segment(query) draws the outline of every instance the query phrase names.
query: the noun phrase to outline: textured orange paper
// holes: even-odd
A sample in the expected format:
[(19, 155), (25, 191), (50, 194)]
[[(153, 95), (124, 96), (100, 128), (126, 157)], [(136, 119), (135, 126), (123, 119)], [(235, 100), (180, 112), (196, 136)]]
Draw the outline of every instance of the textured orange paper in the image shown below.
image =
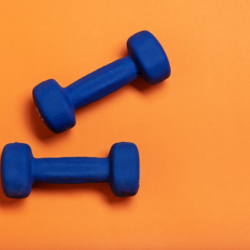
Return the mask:
[[(106, 157), (113, 142), (130, 141), (138, 144), (141, 160), (141, 186), (136, 197), (122, 199), (114, 197), (108, 184), (55, 185), (35, 184), (29, 197), (21, 200), (7, 199), (0, 190), (0, 250), (31, 250), (122, 249), (217, 250), (250, 249), (250, 1), (183, 1), (152, 0), (68, 1), (10, 1), (0, 1), (0, 126), (1, 149), (8, 143), (17, 141), (29, 144), (35, 157), (97, 156)], [(151, 87), (139, 79), (97, 102), (84, 107), (76, 112), (77, 123), (73, 129), (58, 135), (52, 134), (41, 121), (34, 107), (31, 93), (34, 85), (53, 77), (64, 87), (81, 77), (106, 64), (126, 55), (126, 40), (133, 34), (144, 29), (149, 30), (158, 38), (168, 55), (172, 70), (171, 78), (160, 84)]]

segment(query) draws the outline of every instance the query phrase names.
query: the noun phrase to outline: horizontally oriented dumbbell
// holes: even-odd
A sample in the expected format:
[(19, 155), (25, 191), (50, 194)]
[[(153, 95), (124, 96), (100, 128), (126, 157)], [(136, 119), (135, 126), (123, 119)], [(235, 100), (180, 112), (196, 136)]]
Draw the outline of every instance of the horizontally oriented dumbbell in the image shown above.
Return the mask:
[(76, 109), (95, 101), (124, 86), (138, 77), (144, 78), (149, 84), (153, 85), (161, 82), (170, 76), (170, 66), (166, 54), (157, 39), (148, 31), (142, 31), (130, 37), (127, 42), (128, 56), (125, 57), (105, 66), (82, 78), (73, 83), (66, 88), (62, 88), (56, 81), (52, 79), (42, 82), (33, 89), (33, 98), (37, 109), (42, 119), (49, 129), (55, 133), (60, 133), (73, 127), (76, 122), (74, 113)]
[(32, 186), (34, 182), (47, 183), (91, 183), (108, 182), (110, 185), (114, 195), (120, 197), (132, 196), (136, 194), (139, 188), (140, 169), (139, 162), (139, 154), (136, 145), (132, 143), (122, 142), (113, 145), (107, 158), (93, 158), (83, 157), (61, 158), (42, 158), (38, 159), (33, 157), (31, 149), (28, 144), (18, 143), (7, 144), (3, 149), (1, 161), (1, 180), (4, 193), (7, 197), (14, 198), (24, 198), (30, 195)]

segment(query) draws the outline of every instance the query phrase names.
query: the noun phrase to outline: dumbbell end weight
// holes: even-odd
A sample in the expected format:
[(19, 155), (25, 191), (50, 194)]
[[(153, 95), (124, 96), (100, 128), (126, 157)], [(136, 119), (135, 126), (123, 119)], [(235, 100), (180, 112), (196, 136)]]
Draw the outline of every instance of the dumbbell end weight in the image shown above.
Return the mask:
[(171, 70), (168, 58), (163, 48), (157, 39), (150, 32), (146, 31), (142, 31), (135, 34), (128, 39), (127, 44), (128, 53), (132, 57), (136, 64), (138, 68), (140, 76), (148, 83), (151, 85), (157, 84), (163, 81), (169, 77), (171, 73)]
[(33, 156), (32, 155), (31, 149), (27, 144), (17, 143), (12, 143), (6, 145), (3, 150), (1, 158), (1, 182), (4, 194), (10, 198), (25, 198), (30, 194), (33, 183), (31, 172), (31, 164)]
[(110, 174), (109, 181), (112, 191), (115, 196), (121, 197), (134, 196), (138, 191), (140, 183), (140, 165), (138, 148), (135, 144), (126, 142), (120, 142), (122, 143), (117, 143), (113, 145), (111, 149), (109, 154), (110, 164)]
[(63, 88), (53, 79), (50, 79), (43, 82), (36, 86), (33, 90), (33, 99), (38, 112), (41, 118), (45, 124), (52, 132), (56, 133), (60, 133), (71, 128), (75, 125), (76, 121), (75, 116), (75, 110), (73, 106), (69, 101), (67, 97)]

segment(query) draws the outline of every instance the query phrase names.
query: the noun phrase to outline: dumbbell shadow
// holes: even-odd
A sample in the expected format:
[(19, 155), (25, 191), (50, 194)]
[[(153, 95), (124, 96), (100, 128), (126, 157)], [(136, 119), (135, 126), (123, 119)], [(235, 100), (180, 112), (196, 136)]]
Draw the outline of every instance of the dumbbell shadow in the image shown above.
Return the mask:
[(120, 204), (125, 205), (130, 203), (131, 202), (131, 198), (127, 197), (118, 197), (114, 196), (108, 183), (100, 183), (92, 184), (94, 183), (72, 184), (71, 185), (65, 184), (51, 184), (39, 183), (35, 183), (32, 188), (32, 194), (42, 194), (58, 196), (62, 195), (66, 198), (67, 197), (71, 197), (72, 194), (79, 194), (84, 200), (84, 197), (90, 193), (92, 194), (95, 193), (99, 196), (100, 196), (102, 200), (108, 204)]
[[(131, 198), (125, 197), (117, 197), (113, 195), (108, 183), (101, 183), (93, 184), (89, 183), (81, 184), (70, 184), (72, 185), (64, 184), (53, 184), (35, 183), (32, 188), (32, 194), (35, 195), (46, 193), (46, 196), (53, 196), (58, 197), (58, 195), (62, 195), (66, 198), (71, 196), (74, 193), (79, 193), (83, 197), (89, 193), (98, 193), (104, 202), (108, 204), (118, 204), (127, 205), (131, 202)], [(25, 199), (12, 199), (5, 196), (2, 189), (0, 191), (0, 207), (20, 207), (25, 201)]]
[[(112, 93), (97, 101), (87, 105), (75, 111), (76, 116), (81, 116), (90, 111), (95, 112), (107, 102), (115, 103), (115, 101), (119, 101), (121, 99), (120, 97), (124, 91), (127, 91), (127, 88), (132, 88), (137, 90), (143, 95), (149, 95), (155, 92), (159, 92), (163, 90), (166, 81), (159, 84), (153, 86), (149, 85), (141, 78), (137, 78), (128, 85), (122, 88), (117, 91)], [(29, 111), (28, 118), (31, 130), (40, 140), (53, 140), (59, 137), (55, 136), (58, 134), (53, 133), (43, 122), (37, 111), (34, 103), (32, 99), (29, 99), (27, 103), (27, 110)], [(69, 136), (71, 131), (67, 130), (60, 135), (60, 138)]]
[[(54, 140), (60, 137), (55, 137), (56, 134), (54, 133), (50, 130), (47, 127), (42, 121), (37, 111), (34, 103), (32, 99), (29, 99), (27, 102), (27, 108), (26, 108), (28, 113), (27, 116), (28, 120), (28, 124), (30, 127), (30, 129), (40, 140), (45, 141), (50, 140)], [(61, 139), (65, 137), (69, 136), (69, 135), (71, 131), (69, 130), (67, 131), (66, 131), (62, 134), (60, 136)]]

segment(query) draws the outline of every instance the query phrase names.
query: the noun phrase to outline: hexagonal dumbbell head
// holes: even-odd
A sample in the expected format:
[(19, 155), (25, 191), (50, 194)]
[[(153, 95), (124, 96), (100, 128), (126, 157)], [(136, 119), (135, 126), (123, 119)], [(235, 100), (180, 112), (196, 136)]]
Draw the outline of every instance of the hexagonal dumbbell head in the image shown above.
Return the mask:
[(110, 162), (110, 181), (109, 181), (112, 191), (115, 196), (121, 197), (132, 196), (136, 194), (139, 188), (140, 176), (139, 154), (136, 145), (132, 143), (117, 143), (112, 146), (109, 156)]
[(71, 104), (67, 97), (64, 89), (54, 80), (50, 79), (40, 84), (34, 88), (33, 92), (34, 102), (38, 112), (43, 121), (50, 130), (56, 133), (62, 132), (74, 126), (76, 122), (75, 115), (75, 109)]
[(163, 81), (169, 77), (171, 72), (169, 62), (167, 57), (161, 45), (158, 41), (150, 32), (146, 31), (141, 32), (137, 33), (129, 38), (127, 42), (127, 46), (129, 55), (133, 58), (139, 70), (140, 76), (146, 80), (149, 84), (154, 85), (159, 83)]
[(31, 168), (33, 158), (32, 154), (31, 149), (27, 144), (17, 143), (12, 144), (7, 144), (4, 148), (2, 153), (1, 162), (1, 180), (2, 186), (4, 193), (7, 197), (14, 198), (25, 198), (30, 194), (33, 183)]
[(121, 197), (132, 196), (136, 194), (139, 188), (139, 179), (140, 171), (138, 150), (135, 144), (131, 143), (121, 142), (113, 145), (107, 158), (91, 158), (83, 157), (61, 158), (43, 158), (37, 159), (33, 157), (31, 149), (27, 144), (19, 143), (8, 144), (3, 148), (1, 163), (1, 180), (4, 193), (7, 197), (14, 198), (24, 198), (30, 195), (32, 186), (34, 182), (49, 183), (85, 183), (106, 182), (110, 183), (111, 189), (115, 196)]
[(59, 133), (69, 129), (75, 125), (75, 110), (99, 99), (113, 92), (132, 81), (138, 77), (144, 78), (149, 84), (153, 85), (161, 82), (170, 76), (170, 66), (166, 54), (157, 39), (148, 31), (142, 31), (130, 37), (127, 42), (128, 56), (125, 57), (103, 67), (80, 79), (65, 88), (60, 87), (56, 81), (51, 79), (43, 82), (36, 86), (33, 90), (33, 98), (38, 111), (45, 124), (47, 125), (49, 129), (55, 133)]

